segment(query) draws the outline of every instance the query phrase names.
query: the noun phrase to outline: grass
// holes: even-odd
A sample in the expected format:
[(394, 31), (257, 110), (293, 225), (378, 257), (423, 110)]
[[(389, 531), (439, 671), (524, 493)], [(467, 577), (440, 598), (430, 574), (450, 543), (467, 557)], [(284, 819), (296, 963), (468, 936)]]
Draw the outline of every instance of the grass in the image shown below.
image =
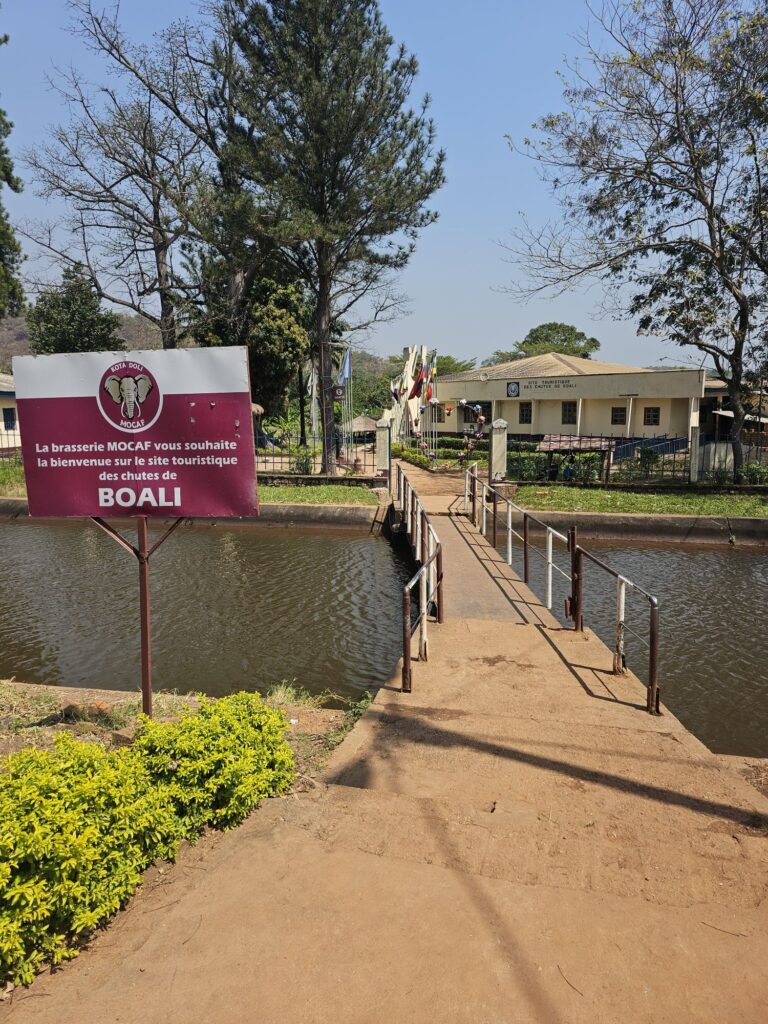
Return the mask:
[(519, 487), (513, 500), (518, 504), (532, 511), (550, 511), (616, 513), (631, 513), (653, 515), (679, 514), (683, 515), (768, 518), (768, 498), (759, 494), (656, 493), (639, 493), (609, 489), (582, 489), (574, 487), (553, 487), (541, 488), (533, 485)]
[[(259, 496), (262, 504), (309, 504), (332, 505), (375, 505), (379, 504), (377, 495), (367, 487), (320, 484), (309, 484), (298, 486), (259, 486)], [(11, 465), (0, 463), (0, 497), (26, 498), (26, 492), (23, 467), (19, 465)]]
[(0, 497), (25, 498), (26, 494), (23, 467), (20, 465), (13, 465), (0, 462)]
[(360, 487), (340, 485), (309, 484), (298, 486), (259, 486), (259, 501), (264, 504), (310, 504), (333, 505), (379, 505), (378, 496), (366, 487)]

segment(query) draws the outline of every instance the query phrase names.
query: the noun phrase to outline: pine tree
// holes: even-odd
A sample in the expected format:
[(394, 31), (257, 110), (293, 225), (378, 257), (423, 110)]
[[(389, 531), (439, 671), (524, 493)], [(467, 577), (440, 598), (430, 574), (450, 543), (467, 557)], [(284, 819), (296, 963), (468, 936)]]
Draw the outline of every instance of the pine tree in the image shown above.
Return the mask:
[(389, 273), (403, 268), (411, 257), (418, 232), (437, 218), (425, 205), (444, 180), (444, 153), (434, 151), (435, 129), (427, 114), (429, 98), (415, 111), (406, 106), (418, 67), (415, 57), (395, 43), (382, 21), (377, 0), (235, 0), (241, 18), (236, 36), (247, 71), (239, 99), (243, 126), (243, 149), (251, 163), (253, 181), (274, 216), (264, 227), (289, 254), (316, 303), (316, 332), (321, 378), (325, 469), (332, 473), (331, 442), (333, 423), (331, 337), (333, 321), (344, 316), (360, 299), (371, 297)]
[(27, 310), (27, 321), (31, 348), (35, 354), (77, 353), (122, 350), (124, 345), (115, 335), (121, 319), (116, 313), (101, 310), (101, 302), (95, 287), (80, 264), (64, 269), (61, 285), (45, 289), (40, 294), (35, 304)]

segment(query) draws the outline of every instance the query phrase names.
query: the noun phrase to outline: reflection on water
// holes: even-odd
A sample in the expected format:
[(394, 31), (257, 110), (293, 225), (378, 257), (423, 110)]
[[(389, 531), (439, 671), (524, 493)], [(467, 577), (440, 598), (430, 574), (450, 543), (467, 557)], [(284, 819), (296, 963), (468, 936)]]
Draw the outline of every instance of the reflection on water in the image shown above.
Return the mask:
[[(584, 546), (659, 598), (661, 621), (660, 666), (661, 697), (671, 710), (700, 739), (715, 752), (768, 757), (768, 633), (764, 627), (768, 601), (768, 554), (761, 548), (711, 547), (633, 542), (584, 541)], [(587, 561), (585, 584), (585, 624), (596, 631), (610, 646), (614, 645), (616, 582)], [(647, 604), (627, 591), (627, 624), (647, 638)], [(631, 636), (627, 640), (628, 666), (647, 682), (647, 649)], [(561, 619), (568, 583), (554, 573), (553, 612)], [(542, 559), (531, 557), (531, 582), (538, 595), (544, 595)], [(560, 554), (556, 561), (565, 567), (568, 556)]]
[[(264, 689), (283, 678), (294, 678), (313, 693), (329, 688), (350, 697), (386, 681), (397, 662), (401, 640), (401, 589), (410, 571), (385, 540), (355, 531), (216, 526), (179, 529), (152, 559), (153, 663), (156, 689), (200, 690), (217, 696), (241, 689)], [(138, 563), (92, 524), (63, 524), (0, 523), (0, 595), (0, 678), (14, 676), (23, 681), (116, 689), (136, 689), (139, 680)]]

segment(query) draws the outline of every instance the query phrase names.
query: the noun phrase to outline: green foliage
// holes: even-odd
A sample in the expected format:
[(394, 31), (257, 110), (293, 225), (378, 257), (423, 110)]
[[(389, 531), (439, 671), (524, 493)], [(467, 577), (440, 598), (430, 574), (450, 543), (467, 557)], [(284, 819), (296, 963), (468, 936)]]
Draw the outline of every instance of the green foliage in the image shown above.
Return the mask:
[(768, 466), (753, 463), (746, 466), (744, 470), (744, 482), (748, 484), (768, 484)]
[(264, 706), (257, 694), (236, 694), (216, 702), (203, 700), (199, 712), (184, 711), (180, 722), (161, 724), (144, 719), (133, 748), (109, 752), (98, 744), (78, 742), (66, 734), (58, 738), (53, 752), (27, 748), (5, 760), (0, 780), (0, 978), (28, 984), (45, 962), (57, 963), (77, 955), (79, 942), (120, 908), (141, 881), (141, 874), (156, 858), (173, 859), (181, 838), (194, 838), (206, 825), (224, 829), (237, 824), (264, 798), (284, 791), (294, 778), (293, 757), (284, 737), (287, 722), (282, 712)]
[(489, 366), (544, 354), (551, 353), (587, 358), (600, 349), (600, 343), (596, 338), (590, 337), (575, 327), (566, 323), (549, 322), (537, 326), (530, 330), (523, 341), (517, 342), (512, 350), (497, 350), (481, 365)]
[(437, 355), (437, 376), (439, 381), (440, 376), (463, 372), (467, 372), (475, 368), (476, 363), (476, 359), (459, 359), (449, 355)]
[(261, 277), (252, 283), (244, 308), (233, 319), (229, 289), (230, 270), (223, 260), (201, 258), (197, 264), (200, 285), (206, 300), (206, 308), (193, 318), (192, 333), (197, 343), (205, 346), (228, 345), (245, 345), (248, 349), (252, 393), (254, 400), (263, 406), (267, 416), (276, 415), (285, 410), (288, 391), (309, 351), (309, 338), (307, 327), (310, 315), (302, 287), (294, 281)]
[[(9, 222), (7, 212), (0, 202), (0, 318), (19, 315), (23, 306), (24, 296), (18, 273), (23, 258), (20, 245)], [(0, 109), (0, 185), (5, 185), (18, 194), (22, 189), (21, 181), (15, 176), (12, 160), (6, 142), (13, 125), (8, 121), (5, 111)], [(0, 46), (6, 44), (9, 36), (5, 35), (0, 38)]]
[[(373, 300), (373, 320), (397, 307), (384, 286), (388, 273), (402, 269), (410, 259), (418, 233), (437, 218), (427, 205), (444, 180), (444, 153), (435, 151), (435, 129), (427, 114), (428, 98), (414, 110), (408, 101), (418, 70), (417, 60), (402, 46), (397, 46), (382, 21), (378, 0), (312, 0), (276, 2), (240, 0), (236, 38), (242, 58), (241, 88), (237, 99), (243, 131), (242, 148), (252, 168), (254, 184), (268, 196), (272, 207), (263, 227), (277, 245), (288, 248), (303, 281), (316, 300), (315, 340), (324, 367), (329, 367), (332, 323), (364, 299)], [(329, 370), (325, 368), (322, 390), (324, 445), (329, 444), (332, 416)]]
[(186, 836), (192, 836), (207, 824), (217, 828), (229, 828), (239, 823), (264, 797), (285, 791), (293, 780), (293, 761), (291, 752), (284, 740), (287, 721), (281, 712), (262, 704), (257, 694), (238, 693), (217, 702), (202, 698), (198, 711), (183, 713), (179, 723), (160, 723), (144, 718), (133, 743), (155, 781), (169, 791)]
[(519, 449), (508, 452), (507, 463), (507, 477), (513, 480), (556, 480), (566, 482), (588, 482), (599, 479), (600, 461), (600, 454), (592, 452), (560, 453), (542, 453)]
[(764, 495), (729, 494), (714, 494), (700, 493), (693, 489), (686, 493), (656, 493), (652, 491), (633, 492), (618, 488), (578, 487), (556, 485), (544, 488), (539, 485), (519, 487), (514, 501), (530, 511), (545, 510), (576, 512), (635, 513), (651, 515), (683, 514), (684, 515), (740, 516), (764, 519), (768, 516), (768, 502)]
[(0, 928), (0, 975), (28, 985), (44, 962), (56, 963), (77, 954), (75, 939), (96, 927), (117, 911), (141, 881), (141, 873), (156, 857), (173, 858), (182, 832), (167, 789), (155, 786), (147, 767), (134, 751), (107, 752), (98, 744), (78, 742), (65, 735), (58, 738), (54, 752), (29, 748), (7, 758), (0, 779)]
[(76, 353), (121, 350), (125, 347), (115, 334), (120, 324), (120, 316), (101, 309), (101, 301), (92, 281), (80, 264), (64, 269), (61, 286), (42, 289), (35, 304), (27, 310), (27, 321), (31, 349), (36, 354)]

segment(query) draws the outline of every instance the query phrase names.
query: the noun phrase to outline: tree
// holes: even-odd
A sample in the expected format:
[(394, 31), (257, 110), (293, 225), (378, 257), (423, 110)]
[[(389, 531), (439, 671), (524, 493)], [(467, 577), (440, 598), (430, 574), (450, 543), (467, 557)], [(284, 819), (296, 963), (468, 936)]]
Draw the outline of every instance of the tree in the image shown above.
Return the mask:
[(29, 307), (26, 317), (32, 351), (37, 354), (76, 353), (122, 350), (124, 346), (115, 333), (120, 324), (120, 317), (115, 313), (102, 310), (98, 293), (82, 264), (65, 268), (61, 285), (42, 290), (33, 306)]
[(740, 479), (743, 460), (741, 436), (745, 413), (743, 382), (745, 353), (750, 340), (765, 337), (768, 306), (768, 208), (763, 193), (768, 167), (768, 5), (762, 0), (647, 0), (642, 4), (621, 0), (606, 0), (596, 16), (601, 37), (610, 39), (610, 50), (603, 50), (588, 37), (583, 42), (588, 68), (577, 65), (565, 90), (566, 110), (538, 121), (536, 137), (525, 146), (553, 188), (564, 215), (558, 224), (535, 230), (524, 224), (513, 247), (513, 259), (528, 272), (529, 280), (513, 287), (524, 296), (546, 289), (562, 290), (595, 277), (603, 281), (620, 312), (636, 317), (641, 334), (653, 334), (709, 354), (719, 374), (727, 380), (733, 417), (731, 434), (736, 480)]
[[(263, 229), (262, 191), (253, 167), (246, 173), (244, 148), (254, 129), (240, 120), (237, 103), (238, 92), (250, 89), (234, 38), (237, 25), (235, 0), (213, 0), (204, 7), (208, 17), (201, 25), (180, 20), (158, 35), (153, 46), (135, 46), (126, 38), (115, 15), (106, 13), (90, 0), (70, 0), (77, 15), (76, 27), (89, 47), (109, 60), (113, 72), (128, 81), (128, 91), (153, 104), (158, 120), (189, 156), (189, 165), (196, 170), (188, 189), (167, 174), (162, 177), (162, 196), (187, 228), (181, 244), (195, 278), (197, 262), (215, 257), (226, 275), (227, 344), (245, 344), (251, 308), (251, 291), (275, 258), (275, 246)], [(215, 313), (217, 331), (221, 332), (223, 307), (219, 303)], [(204, 298), (193, 293), (192, 298), (204, 312)], [(270, 216), (280, 218), (280, 208), (272, 208)]]
[(180, 320), (190, 299), (190, 287), (181, 267), (180, 241), (190, 238), (191, 230), (185, 205), (201, 173), (200, 143), (137, 82), (125, 96), (111, 88), (101, 89), (97, 100), (90, 96), (76, 73), (70, 72), (59, 88), (75, 115), (69, 124), (52, 129), (48, 143), (26, 151), (25, 158), (44, 197), (62, 197), (73, 211), (62, 240), (57, 226), (37, 225), (25, 228), (24, 233), (65, 266), (84, 263), (101, 298), (137, 312), (159, 328), (164, 349), (177, 347)]
[[(434, 153), (435, 130), (428, 116), (428, 96), (416, 112), (406, 106), (417, 71), (416, 59), (394, 41), (382, 22), (377, 0), (236, 0), (240, 18), (236, 36), (248, 83), (238, 94), (242, 142), (250, 156), (253, 180), (262, 187), (270, 212), (265, 230), (288, 253), (316, 305), (315, 339), (318, 344), (325, 471), (332, 472), (333, 403), (330, 338), (333, 320), (343, 318), (363, 298), (371, 299), (385, 285), (388, 273), (403, 268), (411, 257), (418, 232), (437, 218), (425, 205), (444, 181), (444, 153)], [(392, 308), (392, 301), (385, 290), (369, 319), (374, 320)]]
[(513, 350), (508, 351), (496, 350), (489, 359), (484, 361), (482, 365), (489, 366), (498, 363), (514, 361), (525, 358), (550, 353), (555, 353), (589, 359), (600, 347), (600, 342), (595, 338), (588, 337), (572, 325), (554, 322), (549, 322), (535, 327), (530, 330), (523, 341), (515, 343)]
[[(7, 212), (0, 201), (0, 318), (18, 315), (23, 305), (24, 299), (23, 289), (18, 277), (22, 257), (21, 248), (8, 219)], [(9, 135), (12, 127), (4, 110), (0, 109), (0, 186), (5, 185), (18, 194), (22, 189), (21, 181), (15, 176), (13, 164), (5, 141)], [(0, 37), (0, 47), (8, 42), (8, 36), (4, 35)]]
[(463, 372), (467, 372), (475, 368), (476, 363), (476, 359), (461, 360), (452, 356), (444, 355), (437, 355), (437, 377), (445, 375)]
[[(249, 289), (249, 304), (242, 316), (242, 326), (238, 333), (239, 342), (247, 345), (253, 398), (271, 415), (283, 412), (287, 403), (289, 387), (309, 354), (309, 336), (307, 328), (310, 316), (302, 289), (294, 282), (264, 277), (257, 280)], [(201, 289), (205, 302), (205, 309), (192, 324), (192, 335), (198, 344), (209, 346), (230, 344), (231, 319), (228, 266), (222, 259), (211, 259), (200, 264)]]

